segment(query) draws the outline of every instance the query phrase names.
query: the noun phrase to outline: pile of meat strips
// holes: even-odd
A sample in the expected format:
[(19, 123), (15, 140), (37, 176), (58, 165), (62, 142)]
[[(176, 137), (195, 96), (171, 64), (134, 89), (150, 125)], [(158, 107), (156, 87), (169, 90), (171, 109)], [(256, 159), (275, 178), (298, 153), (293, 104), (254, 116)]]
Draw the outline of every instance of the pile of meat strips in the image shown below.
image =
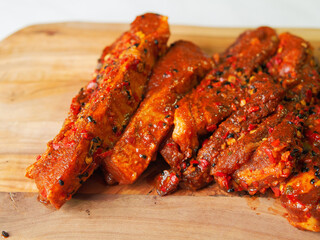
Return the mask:
[(99, 166), (103, 170), (107, 184), (130, 184), (137, 180), (159, 153), (171, 167), (158, 176), (156, 189), (159, 195), (167, 195), (179, 187), (196, 190), (215, 182), (227, 192), (247, 191), (250, 195), (263, 194), (270, 188), (276, 197), (280, 197), (283, 205), (288, 210), (290, 223), (301, 229), (320, 231), (320, 87), (319, 70), (314, 58), (310, 44), (301, 38), (288, 33), (279, 35), (270, 27), (262, 27), (242, 33), (226, 51), (209, 58), (199, 47), (188, 41), (177, 41), (167, 48), (167, 42), (170, 34), (167, 17), (155, 14), (145, 14), (136, 18), (129, 31), (120, 36), (112, 45), (105, 48), (100, 58), (94, 78), (73, 98), (69, 113), (60, 132), (48, 145), (46, 152), (38, 157), (36, 162), (27, 169), (27, 177), (34, 179), (39, 190), (40, 200), (60, 208), (94, 172)]

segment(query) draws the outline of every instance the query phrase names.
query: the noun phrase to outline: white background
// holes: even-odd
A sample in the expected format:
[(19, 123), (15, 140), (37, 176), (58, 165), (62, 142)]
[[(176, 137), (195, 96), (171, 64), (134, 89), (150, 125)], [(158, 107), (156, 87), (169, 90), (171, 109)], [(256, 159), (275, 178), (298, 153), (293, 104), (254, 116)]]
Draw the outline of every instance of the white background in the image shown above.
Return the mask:
[(54, 22), (75, 21), (106, 22), (131, 22), (136, 16), (146, 12), (155, 12), (169, 16), (169, 23), (176, 24), (227, 27), (254, 27), (262, 25), (268, 25), (274, 27), (297, 27), (320, 28), (320, 0), (221, 0), (130, 0), (88, 0), (86, 1), (76, 0), (0, 0), (0, 40), (21, 28), (33, 24)]

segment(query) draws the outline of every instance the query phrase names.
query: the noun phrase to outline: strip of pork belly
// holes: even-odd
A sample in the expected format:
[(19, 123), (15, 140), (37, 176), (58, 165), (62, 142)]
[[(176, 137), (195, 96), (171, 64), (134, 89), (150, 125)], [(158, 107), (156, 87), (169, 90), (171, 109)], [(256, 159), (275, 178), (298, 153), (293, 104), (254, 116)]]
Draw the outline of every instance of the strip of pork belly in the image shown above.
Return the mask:
[(251, 78), (252, 84), (248, 84), (248, 87), (251, 91), (251, 96), (247, 100), (245, 105), (220, 124), (218, 128), (210, 138), (203, 143), (202, 147), (199, 151), (196, 160), (190, 160), (187, 168), (187, 162), (182, 164), (182, 178), (181, 183), (184, 188), (194, 189), (195, 190), (205, 186), (212, 181), (212, 176), (210, 176), (210, 166), (217, 164), (218, 156), (223, 150), (243, 137), (250, 132), (255, 130), (257, 126), (264, 118), (273, 113), (283, 98), (284, 91), (280, 85), (274, 82), (272, 78), (268, 75), (263, 73), (262, 74), (258, 74)]
[(81, 110), (74, 119), (67, 119), (68, 123), (53, 140), (48, 143), (47, 151), (37, 159), (35, 163), (28, 168), (26, 176), (35, 180), (40, 194), (40, 200), (51, 204), (57, 208), (61, 207), (76, 191), (100, 164), (97, 155), (102, 154), (112, 146), (119, 137), (123, 127), (128, 123), (130, 116), (136, 109), (142, 97), (148, 77), (159, 55), (163, 54), (169, 35), (169, 29), (166, 17), (154, 14), (146, 14), (136, 18), (129, 31), (125, 33), (113, 44), (104, 58), (104, 62), (99, 72), (100, 83), (90, 96)]
[(148, 90), (145, 98), (142, 102), (139, 108), (131, 120), (123, 135), (114, 147), (111, 157), (106, 158), (104, 165), (109, 173), (121, 184), (129, 184), (135, 181), (147, 167), (152, 160), (155, 159), (159, 145), (163, 140), (173, 126), (173, 115), (179, 100), (188, 92), (199, 83), (199, 82), (212, 67), (210, 58), (205, 55), (197, 46), (190, 42), (182, 41), (178, 41), (171, 46), (166, 55), (161, 58), (156, 65), (148, 85)]
[(318, 232), (320, 232), (320, 153), (320, 106), (317, 105), (309, 108), (310, 114), (305, 124), (305, 130), (304, 149), (303, 153), (304, 155), (299, 165), (297, 173), (285, 183), (280, 186), (281, 198), (282, 205), (288, 210), (288, 221), (294, 226), (300, 229)]
[(316, 65), (313, 54), (313, 50), (309, 43), (305, 40), (297, 36), (293, 35), (289, 33), (282, 33), (279, 37), (280, 40), (276, 55), (266, 64), (269, 74), (275, 77), (282, 85), (285, 89), (289, 89), (300, 83), (305, 78), (309, 79), (310, 78), (316, 79), (317, 72), (315, 67)]

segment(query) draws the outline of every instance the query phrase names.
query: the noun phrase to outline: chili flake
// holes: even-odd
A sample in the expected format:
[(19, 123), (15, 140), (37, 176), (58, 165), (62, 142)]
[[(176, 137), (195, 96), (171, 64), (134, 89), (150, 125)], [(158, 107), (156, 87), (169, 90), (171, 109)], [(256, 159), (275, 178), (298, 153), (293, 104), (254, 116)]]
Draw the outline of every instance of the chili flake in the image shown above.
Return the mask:
[(256, 112), (256, 111), (260, 110), (260, 107), (258, 106), (253, 106), (248, 109), (248, 113)]
[(212, 132), (217, 129), (217, 126), (214, 124), (207, 126), (206, 129), (208, 132)]

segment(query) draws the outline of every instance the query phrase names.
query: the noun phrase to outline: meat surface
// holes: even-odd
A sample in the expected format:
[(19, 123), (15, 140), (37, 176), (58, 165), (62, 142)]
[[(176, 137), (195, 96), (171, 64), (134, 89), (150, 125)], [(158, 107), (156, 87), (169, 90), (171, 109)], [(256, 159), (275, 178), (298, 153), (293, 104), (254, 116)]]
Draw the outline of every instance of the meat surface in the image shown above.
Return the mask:
[[(302, 124), (289, 114), (290, 115), (283, 119), (281, 123), (275, 126), (271, 126), (273, 128), (266, 137), (267, 138), (261, 140), (261, 144), (259, 146), (248, 160), (240, 165), (240, 166), (232, 175), (233, 184), (232, 188), (238, 191), (246, 190), (252, 195), (259, 191), (259, 192), (264, 193), (270, 186), (278, 197), (279, 196), (276, 188), (279, 187), (279, 182), (282, 182), (290, 176), (295, 168), (298, 160), (302, 152), (301, 133), (299, 130)], [(264, 126), (268, 128), (269, 126)]]
[(120, 184), (126, 184), (133, 183), (147, 167), (151, 161), (155, 159), (159, 145), (173, 126), (173, 115), (179, 100), (188, 92), (199, 83), (199, 82), (212, 67), (210, 59), (196, 46), (190, 42), (182, 41), (178, 41), (171, 46), (167, 53), (159, 60), (154, 69), (148, 85), (146, 96), (136, 113), (131, 120), (123, 135), (114, 147), (111, 157), (106, 158), (104, 166)]
[[(221, 123), (217, 129), (209, 139), (204, 142), (201, 149), (200, 149), (195, 162), (200, 164), (193, 167), (189, 167), (183, 170), (183, 175), (182, 182), (186, 188), (194, 189), (198, 189), (209, 183), (210, 171), (211, 166), (215, 166), (218, 162), (221, 153), (230, 146), (241, 141), (241, 139), (254, 132), (259, 124), (269, 115), (274, 112), (283, 97), (284, 91), (278, 84), (274, 83), (272, 78), (266, 74), (259, 74), (252, 78), (253, 83), (248, 85), (249, 88), (252, 95), (247, 98), (246, 104), (241, 107), (238, 111), (234, 112), (231, 116)], [(204, 163), (207, 167), (206, 168), (202, 167)], [(226, 153), (230, 156), (230, 150)]]
[(149, 76), (158, 56), (164, 53), (169, 35), (169, 29), (166, 17), (154, 14), (146, 14), (136, 18), (129, 31), (123, 34), (117, 41), (104, 51), (100, 69), (96, 78), (87, 85), (72, 102), (69, 116), (60, 132), (48, 145), (47, 151), (39, 157), (35, 163), (28, 168), (26, 176), (35, 180), (40, 194), (40, 200), (51, 204), (58, 209), (69, 199), (100, 164), (100, 158), (109, 154), (109, 150), (119, 138), (128, 121), (140, 102)]
[(305, 124), (305, 130), (304, 135), (306, 136), (304, 144), (303, 156), (299, 164), (297, 172), (294, 176), (285, 183), (280, 186), (282, 205), (288, 210), (288, 220), (292, 225), (301, 229), (320, 232), (320, 170), (320, 106), (316, 104), (316, 106), (309, 108), (310, 114)]
[[(225, 188), (235, 190), (245, 190), (254, 195), (258, 191), (264, 193), (267, 188), (271, 187), (274, 191), (276, 196), (280, 195), (279, 184), (289, 177), (294, 169), (301, 154), (302, 150), (302, 133), (304, 117), (308, 115), (306, 110), (307, 106), (313, 103), (315, 95), (320, 91), (319, 83), (314, 75), (314, 64), (311, 57), (312, 52), (309, 44), (302, 39), (290, 34), (281, 34), (279, 48), (277, 53), (270, 61), (267, 65), (269, 71), (282, 86), (287, 90), (282, 103), (289, 113), (287, 117), (278, 125), (271, 128), (270, 134), (261, 135), (261, 139), (266, 138), (258, 144), (256, 149), (251, 149), (252, 153), (246, 151), (247, 146), (254, 142), (254, 139), (250, 140), (243, 146), (239, 146), (238, 150), (232, 149), (230, 151), (226, 150), (230, 156), (220, 156), (218, 165), (214, 168), (215, 179)], [(263, 131), (259, 125), (257, 131), (253, 134), (257, 134), (259, 128)], [(228, 184), (232, 182), (232, 187)], [(232, 154), (234, 151), (236, 155)]]

